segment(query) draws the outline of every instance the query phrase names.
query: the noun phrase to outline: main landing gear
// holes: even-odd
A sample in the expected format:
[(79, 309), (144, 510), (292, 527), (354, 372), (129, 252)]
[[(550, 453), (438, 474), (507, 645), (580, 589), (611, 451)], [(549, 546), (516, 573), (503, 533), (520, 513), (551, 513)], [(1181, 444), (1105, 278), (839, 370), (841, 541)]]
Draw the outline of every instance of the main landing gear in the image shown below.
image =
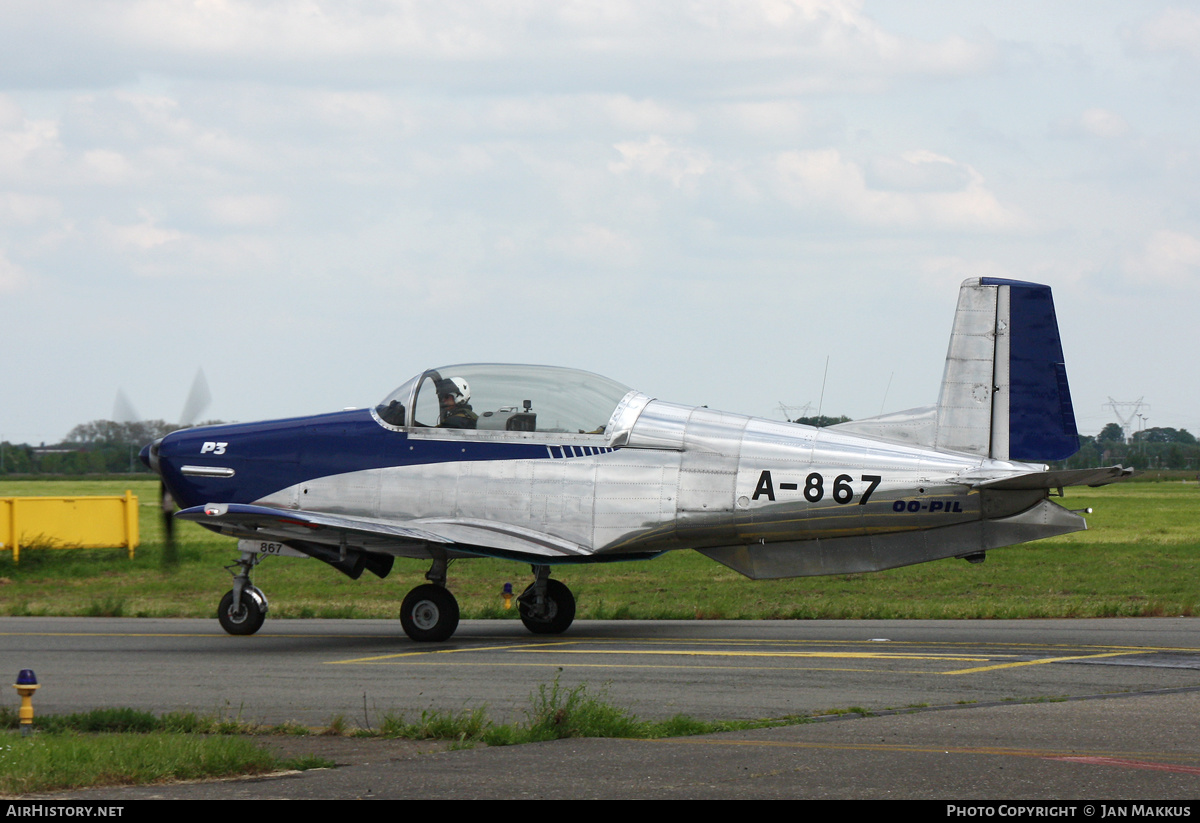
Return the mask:
[(233, 589), (223, 596), (218, 607), (218, 620), (223, 629), (231, 635), (251, 635), (257, 632), (263, 624), (268, 608), (268, 602), (262, 591), (253, 586), (250, 580), (250, 572), (263, 556), (252, 552), (242, 552), (238, 561), (226, 567), (233, 575)]
[(518, 598), (520, 618), (527, 629), (535, 634), (559, 634), (567, 630), (573, 622), (576, 608), (574, 596), (565, 584), (549, 578), (549, 566), (535, 564), (532, 568), (536, 579)]
[(456, 599), (452, 593), (441, 585), (431, 583), (418, 586), (409, 592), (402, 604), (400, 617), (402, 626), (406, 634), (413, 640), (419, 642), (439, 642), (449, 639), (457, 628), (459, 621), (459, 607)]
[(451, 592), (445, 588), (448, 562), (444, 554), (434, 557), (433, 565), (425, 577), (431, 582), (416, 587), (409, 592), (402, 604), (400, 617), (402, 627), (407, 635), (416, 642), (439, 642), (449, 639), (457, 629), (460, 613), (457, 601)]
[[(447, 561), (443, 558), (436, 558), (426, 577), (430, 582), (416, 587), (408, 593), (403, 602), (400, 617), (404, 632), (415, 642), (440, 642), (448, 639), (454, 634), (459, 622), (459, 606), (452, 593), (445, 588)], [(534, 565), (535, 581), (517, 598), (520, 617), (527, 629), (536, 634), (559, 634), (567, 630), (573, 622), (576, 609), (574, 597), (566, 585), (549, 577), (549, 566)]]

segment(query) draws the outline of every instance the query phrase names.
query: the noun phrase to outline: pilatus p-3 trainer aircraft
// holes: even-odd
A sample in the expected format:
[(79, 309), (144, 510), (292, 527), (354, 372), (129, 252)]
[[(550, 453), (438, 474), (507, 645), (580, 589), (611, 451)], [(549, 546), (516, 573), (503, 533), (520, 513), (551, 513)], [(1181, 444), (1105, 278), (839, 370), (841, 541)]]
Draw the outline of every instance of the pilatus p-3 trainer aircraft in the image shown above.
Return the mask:
[(668, 550), (693, 549), (753, 579), (856, 573), (955, 557), (977, 562), (991, 549), (1086, 529), (1085, 519), (1050, 500), (1051, 489), (1113, 482), (1131, 473), (1122, 468), (1051, 471), (1041, 461), (1065, 459), (1079, 447), (1050, 287), (985, 277), (962, 285), (937, 405), (820, 428), (665, 402), (595, 374), (547, 366), (474, 364), (426, 370), (391, 393), (375, 408), (276, 421), (184, 429), (160, 439), (141, 452), (183, 509), (177, 515), (239, 540), (232, 589), (220, 600), (219, 621), (232, 634), (252, 634), (261, 627), (269, 604), (249, 573), (269, 553), (313, 557), (356, 579), (366, 570), (386, 577), (396, 556), (430, 561), (426, 582), (407, 593), (399, 614), (404, 631), (415, 641), (444, 641), (458, 628), (459, 607), (446, 582), (450, 560), (483, 556), (529, 563), (534, 580), (517, 599), (521, 619), (532, 633), (559, 634), (572, 624), (576, 606), (570, 590), (549, 572), (576, 564), (652, 558)]

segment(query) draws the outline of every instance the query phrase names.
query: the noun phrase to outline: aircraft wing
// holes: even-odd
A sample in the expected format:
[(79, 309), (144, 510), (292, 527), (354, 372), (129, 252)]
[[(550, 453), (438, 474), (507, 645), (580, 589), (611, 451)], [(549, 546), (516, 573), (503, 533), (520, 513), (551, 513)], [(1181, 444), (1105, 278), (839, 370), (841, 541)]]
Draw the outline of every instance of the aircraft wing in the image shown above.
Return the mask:
[(176, 516), (233, 536), (257, 539), (267, 538), (285, 543), (291, 540), (319, 543), (335, 547), (345, 544), (369, 551), (399, 556), (427, 557), (430, 543), (450, 552), (545, 562), (549, 559), (564, 559), (589, 554), (584, 547), (559, 537), (512, 525), (477, 519), (436, 518), (407, 521), (394, 521), (244, 504), (208, 504), (181, 510)]
[(975, 476), (965, 475), (955, 478), (955, 482), (962, 482), (974, 488), (1009, 491), (1047, 489), (1085, 485), (1093, 487), (1105, 485), (1127, 479), (1134, 474), (1134, 469), (1121, 466), (1112, 466), (1103, 468), (1030, 472), (1016, 475), (1010, 474), (1003, 476)]

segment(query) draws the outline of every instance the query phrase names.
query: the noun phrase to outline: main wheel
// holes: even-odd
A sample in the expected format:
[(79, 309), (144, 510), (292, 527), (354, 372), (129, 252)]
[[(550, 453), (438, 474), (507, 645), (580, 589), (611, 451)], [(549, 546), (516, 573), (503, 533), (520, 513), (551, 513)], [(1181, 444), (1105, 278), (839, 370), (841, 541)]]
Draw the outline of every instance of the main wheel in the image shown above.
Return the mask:
[(536, 615), (532, 604), (527, 604), (526, 598), (532, 598), (532, 585), (528, 587), (519, 600), (519, 611), (521, 619), (526, 628), (536, 634), (559, 634), (567, 630), (574, 620), (576, 607), (574, 596), (566, 585), (554, 579), (547, 579), (546, 584), (546, 598), (544, 614)]
[(459, 606), (453, 594), (443, 587), (432, 584), (423, 584), (410, 591), (403, 601), (400, 618), (405, 633), (413, 640), (419, 642), (438, 642), (446, 640), (454, 634), (459, 622)]
[(218, 620), (223, 629), (231, 635), (251, 635), (257, 632), (264, 623), (266, 610), (261, 595), (256, 597), (257, 590), (247, 586), (242, 592), (241, 608), (234, 610), (234, 594), (232, 590), (226, 593), (221, 600), (218, 609)]

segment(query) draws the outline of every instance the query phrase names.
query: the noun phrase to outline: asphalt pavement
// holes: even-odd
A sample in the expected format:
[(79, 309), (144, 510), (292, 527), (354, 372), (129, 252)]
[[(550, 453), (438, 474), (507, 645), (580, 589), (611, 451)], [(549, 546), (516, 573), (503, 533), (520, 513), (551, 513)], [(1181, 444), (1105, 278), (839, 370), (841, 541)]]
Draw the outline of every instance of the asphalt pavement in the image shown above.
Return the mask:
[(646, 719), (682, 713), (707, 720), (808, 714), (828, 719), (780, 728), (657, 741), (574, 740), (449, 752), (444, 744), (329, 737), (263, 738), (264, 745), (324, 752), (339, 768), (247, 780), (92, 790), (54, 796), (114, 800), (142, 798), (863, 798), (1107, 800), (1188, 799), (1200, 796), (1200, 750), (1195, 721), (1200, 707), (1200, 647), (1192, 619), (1037, 621), (580, 621), (563, 637), (532, 637), (513, 621), (466, 621), (452, 642), (435, 646), (411, 644), (390, 621), (270, 621), (258, 636), (226, 637), (211, 620), (0, 618), (0, 660), (14, 671), (33, 667), (42, 683), (37, 710), (58, 713), (108, 706), (215, 713), (261, 723), (297, 722), (318, 728), (338, 717), (350, 726), (377, 727), (382, 714), (485, 707), (496, 720), (520, 720), (539, 684), (577, 685)]

